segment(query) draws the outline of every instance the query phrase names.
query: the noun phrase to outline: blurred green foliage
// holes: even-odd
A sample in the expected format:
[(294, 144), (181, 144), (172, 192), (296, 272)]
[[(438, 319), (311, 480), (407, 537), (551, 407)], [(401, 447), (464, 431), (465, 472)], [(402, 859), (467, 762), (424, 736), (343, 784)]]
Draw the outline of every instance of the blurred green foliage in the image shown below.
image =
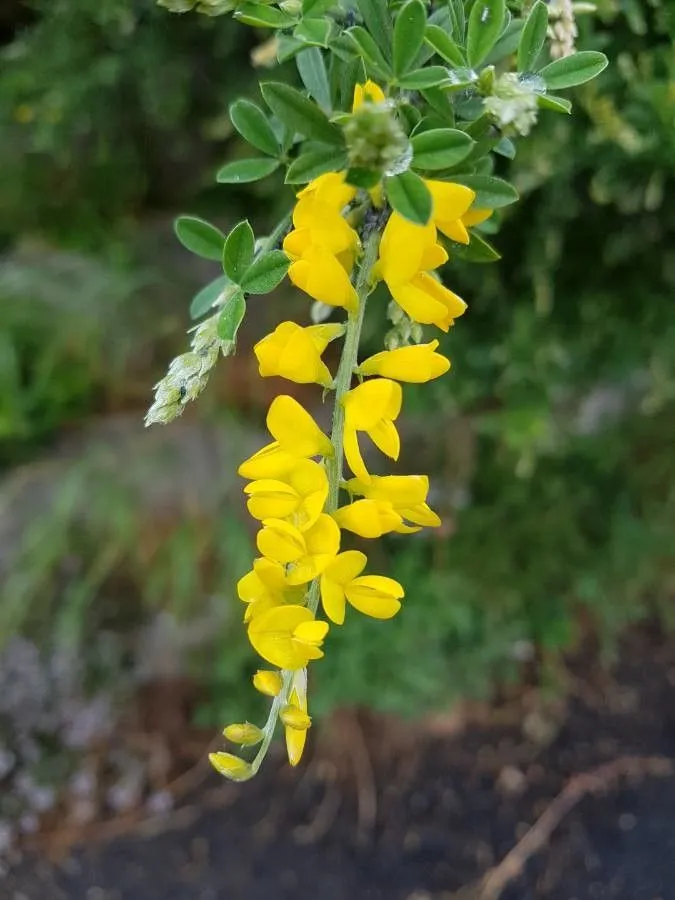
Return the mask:
[[(407, 392), (407, 414), (433, 423), (416, 447), (434, 462), (436, 499), (450, 531), (409, 542), (403, 551), (391, 540), (379, 565), (409, 586), (404, 615), (380, 627), (357, 617), (331, 636), (331, 651), (317, 670), (317, 704), (362, 703), (412, 713), (467, 693), (487, 693), (496, 681), (517, 677), (525, 660), (544, 677), (556, 678), (556, 661), (590, 622), (609, 651), (624, 624), (651, 615), (671, 620), (675, 531), (675, 176), (675, 75), (673, 3), (600, 0), (597, 15), (583, 17), (580, 45), (605, 51), (612, 64), (598, 81), (573, 93), (575, 117), (545, 114), (513, 162), (503, 161), (524, 199), (506, 213), (493, 240), (504, 257), (497, 265), (448, 267), (446, 281), (469, 301), (469, 311), (447, 339), (454, 375), (434, 390)], [(240, 152), (225, 113), (229, 100), (252, 87), (251, 32), (221, 18), (170, 15), (146, 0), (36, 0), (3, 49), (0, 233), (8, 246), (26, 232), (103, 256), (159, 209), (196, 211), (207, 206), (233, 219), (244, 203), (261, 213), (276, 187), (213, 190), (213, 165)], [(159, 549), (142, 551), (143, 528), (133, 492), (119, 494), (113, 476), (100, 489), (84, 534), (64, 502), (51, 517), (37, 518), (18, 571), (2, 596), (5, 629), (57, 623), (80, 641), (79, 615), (116, 606), (102, 600), (120, 590), (143, 608), (169, 607), (186, 619), (199, 614), (208, 593), (232, 604), (232, 580), (250, 553), (230, 505), (217, 526), (196, 513), (166, 527)], [(151, 364), (162, 341), (182, 349), (190, 293), (186, 292), (183, 322), (140, 335), (132, 310), (138, 299), (134, 254), (128, 253), (109, 280), (81, 279), (70, 290), (82, 304), (49, 299), (54, 275), (39, 262), (44, 293), (28, 278), (0, 276), (0, 466), (9, 467), (50, 452), (46, 444), (74, 419), (98, 414), (128, 375), (129, 352), (110, 355), (111, 322)], [(243, 677), (256, 666), (237, 633), (198, 660), (214, 699), (202, 716), (216, 720), (235, 717)], [(147, 370), (140, 383), (120, 393), (140, 424), (152, 382)], [(61, 561), (75, 553), (82, 560), (64, 594)], [(460, 420), (467, 444), (457, 462)], [(241, 413), (248, 401), (229, 393)], [(40, 602), (48, 617), (30, 615)]]

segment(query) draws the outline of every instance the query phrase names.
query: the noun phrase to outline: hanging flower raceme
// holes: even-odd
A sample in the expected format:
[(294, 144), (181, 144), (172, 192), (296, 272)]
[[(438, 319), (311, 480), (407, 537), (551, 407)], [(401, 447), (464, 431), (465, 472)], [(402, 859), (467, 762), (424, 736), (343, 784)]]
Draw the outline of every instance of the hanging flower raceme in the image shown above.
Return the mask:
[[(463, 300), (440, 281), (440, 270), (463, 245), (465, 260), (497, 258), (487, 242), (470, 231), (491, 217), (493, 208), (517, 200), (517, 191), (494, 173), (493, 151), (503, 159), (513, 155), (512, 140), (527, 133), (545, 109), (569, 111), (569, 102), (555, 90), (580, 84), (603, 69), (607, 61), (597, 51), (560, 61), (545, 59), (570, 53), (576, 33), (569, 0), (547, 3), (451, 3), (452, 16), (431, 13), (434, 3), (378, 3), (378, 15), (360, 16), (357, 28), (346, 28), (338, 41), (322, 39), (296, 58), (303, 89), (265, 78), (260, 91), (264, 108), (251, 100), (235, 100), (229, 109), (232, 126), (257, 152), (249, 158), (229, 160), (218, 172), (219, 184), (247, 184), (285, 168), (285, 184), (301, 184), (291, 207), (266, 238), (259, 238), (248, 221), (238, 222), (227, 234), (199, 217), (181, 216), (175, 232), (186, 249), (223, 266), (223, 273), (197, 294), (190, 307), (197, 320), (191, 351), (176, 358), (159, 384), (145, 423), (168, 423), (202, 392), (219, 358), (233, 354), (244, 316), (285, 279), (314, 301), (310, 321), (295, 322), (280, 313), (277, 326), (253, 346), (261, 377), (319, 386), (315, 401), (330, 403), (330, 435), (296, 399), (283, 393), (271, 402), (266, 419), (269, 441), (239, 465), (245, 505), (256, 526), (256, 557), (236, 587), (251, 648), (269, 665), (253, 675), (253, 687), (270, 702), (265, 724), (237, 721), (224, 728), (224, 738), (251, 760), (226, 751), (210, 754), (211, 763), (225, 776), (239, 782), (255, 775), (281, 722), (291, 766), (300, 762), (311, 724), (307, 687), (330, 629), (357, 612), (384, 621), (400, 612), (404, 589), (391, 577), (367, 573), (367, 556), (349, 542), (390, 536), (388, 542), (441, 523), (429, 504), (430, 482), (426, 475), (373, 474), (400, 455), (399, 417), (403, 402), (403, 385), (426, 383), (447, 374), (451, 364), (438, 340), (425, 337), (423, 325), (447, 332), (467, 308)], [(271, 64), (288, 32), (315, 36), (308, 4), (294, 3), (268, 9), (273, 34), (255, 58)], [(379, 281), (387, 287), (386, 315), (393, 327), (365, 355), (358, 351), (367, 302)], [(230, 0), (157, 0), (170, 9), (220, 15), (232, 10), (239, 21), (259, 25), (258, 14)], [(376, 295), (367, 321), (371, 345), (384, 312)], [(370, 70), (383, 81), (353, 84), (365, 52)], [(320, 9), (328, 23), (346, 18), (338, 2)], [(491, 121), (503, 127), (498, 143), (487, 133)], [(441, 178), (451, 171), (462, 184)], [(369, 440), (379, 452), (371, 455), (365, 450)], [(554, 47), (545, 47), (547, 27)], [(515, 40), (502, 40), (506, 27)]]

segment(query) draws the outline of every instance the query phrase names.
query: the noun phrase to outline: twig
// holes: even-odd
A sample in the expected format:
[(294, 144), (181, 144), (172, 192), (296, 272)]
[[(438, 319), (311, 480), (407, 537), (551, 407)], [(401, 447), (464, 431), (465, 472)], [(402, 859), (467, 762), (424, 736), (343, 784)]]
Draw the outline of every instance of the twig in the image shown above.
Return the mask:
[(648, 776), (657, 777), (666, 777), (675, 773), (675, 766), (672, 760), (664, 757), (622, 757), (612, 762), (604, 764), (589, 772), (573, 776), (524, 836), (497, 866), (488, 871), (482, 880), (477, 891), (478, 900), (498, 900), (509, 883), (521, 875), (529, 859), (546, 845), (555, 829), (580, 800), (590, 794), (598, 794), (612, 786), (620, 777), (641, 778)]

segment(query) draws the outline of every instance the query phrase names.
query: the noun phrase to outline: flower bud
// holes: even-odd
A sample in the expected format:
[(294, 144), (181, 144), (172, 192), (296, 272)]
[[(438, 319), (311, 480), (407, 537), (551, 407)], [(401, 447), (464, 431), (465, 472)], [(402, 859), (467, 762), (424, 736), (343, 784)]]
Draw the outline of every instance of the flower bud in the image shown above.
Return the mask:
[(252, 766), (244, 760), (230, 753), (220, 751), (209, 754), (209, 760), (214, 768), (222, 775), (234, 781), (244, 781), (249, 779), (253, 774)]
[(242, 723), (234, 723), (226, 726), (223, 732), (224, 737), (231, 742), (239, 744), (243, 746), (252, 746), (257, 744), (263, 739), (264, 735), (263, 731), (255, 725), (248, 722)]
[(298, 706), (293, 704), (289, 704), (282, 709), (280, 713), (280, 718), (282, 722), (286, 727), (301, 731), (305, 731), (311, 727), (311, 717)]
[(393, 110), (388, 103), (364, 103), (348, 119), (343, 128), (348, 150), (349, 163), (352, 168), (382, 173), (392, 168), (409, 151), (409, 142), (396, 118)]
[(259, 692), (271, 697), (276, 697), (282, 689), (282, 680), (280, 675), (277, 671), (269, 670), (258, 670), (253, 677), (253, 685)]

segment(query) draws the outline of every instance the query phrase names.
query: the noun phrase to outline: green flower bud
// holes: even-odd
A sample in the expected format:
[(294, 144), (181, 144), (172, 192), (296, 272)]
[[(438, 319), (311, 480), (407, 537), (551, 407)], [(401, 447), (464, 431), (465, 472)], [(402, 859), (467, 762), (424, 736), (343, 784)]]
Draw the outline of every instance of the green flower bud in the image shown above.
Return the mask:
[(365, 103), (348, 118), (343, 127), (347, 148), (350, 168), (360, 169), (382, 174), (398, 164), (409, 152), (409, 142), (395, 115), (393, 108), (387, 103)]

